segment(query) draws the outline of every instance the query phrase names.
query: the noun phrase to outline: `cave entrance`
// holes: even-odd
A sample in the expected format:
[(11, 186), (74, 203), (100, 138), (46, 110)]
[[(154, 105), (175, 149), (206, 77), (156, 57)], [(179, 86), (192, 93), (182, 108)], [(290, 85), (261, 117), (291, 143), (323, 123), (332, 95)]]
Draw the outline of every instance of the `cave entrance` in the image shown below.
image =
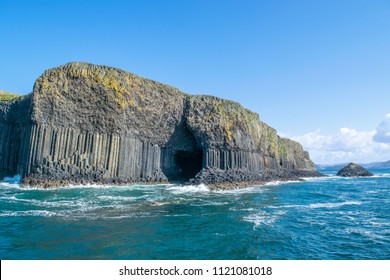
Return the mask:
[(174, 180), (179, 181), (187, 181), (195, 177), (198, 172), (202, 169), (202, 164), (203, 156), (201, 151), (200, 150), (197, 150), (193, 151), (177, 151), (174, 156), (175, 162), (177, 167), (177, 171), (176, 178), (173, 178)]
[(187, 182), (194, 177), (201, 171), (203, 163), (203, 150), (196, 140), (195, 135), (189, 130), (183, 118), (180, 124), (176, 127), (167, 144), (162, 151), (161, 164), (163, 173), (165, 174), (169, 182), (182, 183)]

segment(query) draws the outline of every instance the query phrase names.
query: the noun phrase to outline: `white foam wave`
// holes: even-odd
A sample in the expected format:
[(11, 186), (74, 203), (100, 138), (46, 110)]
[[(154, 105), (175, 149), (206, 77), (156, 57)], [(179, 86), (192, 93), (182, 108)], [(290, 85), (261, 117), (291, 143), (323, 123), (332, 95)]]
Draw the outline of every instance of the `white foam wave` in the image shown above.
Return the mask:
[(5, 177), (1, 182), (12, 184), (20, 184), (21, 180), (21, 175), (17, 174), (19, 175), (16, 175), (12, 177)]
[(359, 201), (344, 201), (346, 202), (334, 203), (316, 203), (308, 205), (307, 207), (314, 209), (317, 208), (336, 208), (341, 207), (347, 205), (360, 205), (363, 203)]
[(381, 173), (383, 174), (373, 174), (375, 175), (370, 178), (390, 178), (390, 174), (386, 173)]
[(327, 174), (327, 176), (323, 177), (305, 177), (304, 180), (309, 182), (324, 181), (325, 181), (339, 178), (341, 178), (333, 174)]
[(259, 212), (250, 214), (250, 215), (243, 217), (244, 222), (249, 222), (254, 224), (254, 228), (258, 227), (262, 225), (271, 225), (277, 221), (280, 217), (286, 213), (286, 211), (277, 211), (274, 213), (269, 213), (262, 211)]
[(135, 201), (136, 199), (135, 197), (131, 197), (115, 196), (111, 196), (105, 195), (107, 196), (98, 196), (98, 198), (102, 200), (117, 201)]
[(284, 184), (295, 183), (299, 183), (303, 181), (293, 180), (289, 180), (287, 181), (274, 181), (268, 182), (264, 185), (267, 186), (275, 186)]
[(25, 211), (4, 211), (0, 213), (0, 217), (9, 217), (28, 216), (40, 216), (47, 217), (58, 216), (59, 214), (60, 213), (44, 210), (29, 210)]
[(231, 211), (236, 211), (241, 212), (241, 211), (243, 212), (245, 211), (252, 212), (256, 210), (253, 208), (242, 208), (236, 207), (232, 207), (228, 209)]
[(302, 205), (282, 205), (276, 206), (270, 205), (272, 206), (267, 206), (267, 208), (276, 209), (291, 208), (303, 208), (307, 206)]
[(367, 221), (368, 223), (369, 224), (375, 227), (388, 227), (390, 226), (390, 222), (383, 222), (371, 221)]
[(212, 201), (208, 201), (203, 203), (198, 204), (194, 204), (191, 206), (219, 206), (231, 204), (228, 202), (220, 202)]
[(315, 203), (307, 205), (299, 205), (289, 204), (276, 206), (270, 205), (272, 206), (267, 206), (267, 208), (276, 209), (293, 208), (297, 209), (301, 208), (302, 209), (307, 208), (311, 209), (322, 208), (337, 208), (348, 205), (359, 205), (363, 204), (363, 202), (357, 201), (343, 201), (345, 202), (333, 203)]
[(15, 196), (9, 196), (7, 197), (0, 197), (0, 200), (4, 200), (10, 202), (20, 202), (37, 206), (45, 206), (45, 202), (44, 201), (40, 201), (35, 199), (28, 199), (18, 198)]
[(168, 187), (167, 190), (171, 191), (176, 194), (188, 193), (203, 192), (209, 192), (210, 190), (207, 186), (203, 184), (198, 184), (200, 185), (180, 185), (178, 186), (176, 185)]
[(274, 223), (276, 219), (277, 218), (273, 217), (264, 216), (260, 214), (250, 214), (252, 215), (245, 216), (243, 219), (244, 221), (249, 222), (254, 224), (254, 227), (258, 227), (262, 225), (269, 225)]
[(19, 198), (15, 196), (10, 196), (6, 197), (0, 197), (0, 200), (5, 200), (10, 202), (23, 203), (30, 205), (41, 207), (46, 207), (55, 208), (64, 207), (68, 208), (72, 207), (85, 208), (90, 206), (94, 206), (94, 201), (85, 200), (85, 199), (63, 200), (51, 201), (47, 200), (27, 199), (23, 198)]
[(368, 194), (376, 194), (381, 192), (377, 190), (376, 190), (369, 190), (365, 192)]
[(9, 188), (19, 188), (20, 186), (21, 177), (20, 175), (16, 175), (13, 177), (6, 177), (2, 180), (0, 182), (0, 187)]
[(12, 183), (0, 182), (0, 187), (5, 188), (18, 188), (21, 186), (18, 184)]
[(372, 239), (386, 239), (387, 241), (387, 237), (384, 236), (373, 232), (366, 229), (352, 228), (346, 228), (345, 231), (346, 233), (351, 234), (359, 234), (368, 237)]
[(261, 193), (265, 191), (264, 185), (253, 185), (255, 186), (251, 186), (242, 188), (232, 189), (228, 189), (224, 190), (224, 189), (212, 191), (215, 193), (228, 194), (238, 195), (243, 194), (249, 193), (247, 194), (254, 193)]
[(98, 208), (97, 204), (93, 201), (91, 200), (87, 200), (82, 199), (78, 200), (70, 200), (50, 201), (44, 201), (42, 204), (43, 206), (57, 208), (71, 208), (80, 209), (84, 211), (90, 210)]
[(160, 206), (172, 204), (172, 202), (168, 201), (152, 201), (152, 202), (147, 204), (147, 205), (154, 206)]

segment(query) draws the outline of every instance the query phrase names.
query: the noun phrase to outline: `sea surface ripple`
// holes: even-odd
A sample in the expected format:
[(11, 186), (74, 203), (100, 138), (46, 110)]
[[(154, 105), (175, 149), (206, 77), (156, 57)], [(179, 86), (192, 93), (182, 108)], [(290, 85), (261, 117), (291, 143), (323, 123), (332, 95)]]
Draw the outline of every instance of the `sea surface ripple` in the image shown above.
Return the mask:
[(331, 176), (323, 178), (311, 178), (304, 182), (279, 182), (237, 190), (223, 191), (210, 191), (205, 185), (189, 186), (176, 185), (122, 186), (69, 186), (55, 189), (21, 188), (19, 183), (20, 177), (8, 178), (0, 182), (0, 259), (386, 259), (390, 259), (390, 170), (371, 170), (376, 176), (367, 178), (343, 178), (335, 176), (335, 170), (320, 170)]

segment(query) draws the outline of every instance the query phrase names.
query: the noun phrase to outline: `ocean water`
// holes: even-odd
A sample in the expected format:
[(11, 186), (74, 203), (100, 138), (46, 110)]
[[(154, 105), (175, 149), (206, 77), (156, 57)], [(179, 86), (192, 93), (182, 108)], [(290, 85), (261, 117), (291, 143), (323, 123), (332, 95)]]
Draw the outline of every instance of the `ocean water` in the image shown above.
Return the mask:
[(376, 176), (368, 178), (342, 178), (335, 176), (335, 170), (320, 170), (330, 177), (309, 179), (304, 182), (278, 182), (238, 190), (224, 191), (210, 191), (205, 185), (191, 186), (168, 185), (134, 186), (72, 186), (48, 190), (25, 188), (19, 188), (18, 177), (8, 178), (0, 183), (0, 259), (7, 259), (376, 259), (390, 259), (390, 170), (372, 170)]

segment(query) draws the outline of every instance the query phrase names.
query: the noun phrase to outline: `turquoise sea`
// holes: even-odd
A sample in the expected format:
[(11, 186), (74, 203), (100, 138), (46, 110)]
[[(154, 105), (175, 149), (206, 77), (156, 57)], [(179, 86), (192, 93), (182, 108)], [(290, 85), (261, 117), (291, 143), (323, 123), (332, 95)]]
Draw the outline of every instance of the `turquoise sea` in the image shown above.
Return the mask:
[(303, 182), (279, 182), (232, 191), (209, 191), (206, 186), (155, 185), (145, 186), (72, 186), (46, 190), (40, 189), (20, 188), (17, 177), (7, 178), (0, 183), (0, 259), (7, 259), (298, 259), (390, 259), (390, 170), (371, 170), (376, 176), (368, 178), (343, 178), (335, 176), (335, 170), (319, 170), (330, 176), (325, 178), (313, 178)]

